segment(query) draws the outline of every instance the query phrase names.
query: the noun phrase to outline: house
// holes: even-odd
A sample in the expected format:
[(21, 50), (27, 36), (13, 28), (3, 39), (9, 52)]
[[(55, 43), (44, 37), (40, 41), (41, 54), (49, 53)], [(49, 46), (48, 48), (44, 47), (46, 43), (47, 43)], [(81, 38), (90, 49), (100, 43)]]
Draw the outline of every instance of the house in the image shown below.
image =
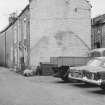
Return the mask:
[(101, 15), (96, 17), (92, 19), (92, 31), (91, 40), (92, 38), (91, 42), (92, 46), (91, 44), (92, 48), (92, 49), (97, 48), (104, 48), (105, 46), (105, 14), (103, 15)]
[(30, 44), (30, 65), (36, 65), (40, 62), (48, 62), (50, 59), (50, 57), (65, 56), (74, 57), (72, 56), (82, 57), (86, 57), (88, 56), (87, 53), (91, 48), (91, 5), (85, 0), (30, 0)]
[(86, 57), (88, 56), (87, 52), (91, 49), (91, 6), (87, 0), (29, 0), (29, 5), (18, 15), (20, 16), (15, 17), (14, 14), (9, 18), (10, 22), (8, 26), (0, 33), (0, 48), (3, 50), (0, 50), (0, 63), (8, 66), (9, 67), (14, 67), (19, 69), (32, 68), (38, 65), (40, 61), (41, 62), (50, 62), (50, 58), (53, 57), (63, 56), (66, 57)]
[[(29, 21), (30, 23), (29, 12), (29, 5), (27, 5), (23, 11), (22, 9), (22, 12), (18, 15), (20, 16), (16, 16), (16, 14), (14, 13), (10, 15), (9, 20), (9, 24), (5, 29), (0, 32), (0, 50), (1, 48), (0, 53), (0, 64), (3, 65), (7, 66), (8, 67), (14, 67), (22, 69), (21, 68), (23, 63), (23, 67), (25, 65), (29, 66), (29, 55), (30, 45), (29, 40), (30, 34), (29, 30), (30, 32), (30, 28)], [(24, 62), (23, 60), (24, 58)]]

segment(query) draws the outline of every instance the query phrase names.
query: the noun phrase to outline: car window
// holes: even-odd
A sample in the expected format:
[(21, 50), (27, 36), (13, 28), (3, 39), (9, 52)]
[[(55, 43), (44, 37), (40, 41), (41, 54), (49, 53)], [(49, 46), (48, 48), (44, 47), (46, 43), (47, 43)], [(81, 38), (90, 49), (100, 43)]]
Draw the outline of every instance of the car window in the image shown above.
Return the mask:
[(103, 56), (105, 56), (105, 51), (103, 51)]
[(97, 59), (93, 59), (95, 60), (91, 60), (86, 64), (89, 66), (93, 66), (97, 67), (101, 65), (102, 63), (102, 61)]
[(102, 65), (105, 69), (105, 61)]
[(100, 57), (101, 55), (101, 53), (96, 51), (91, 53), (91, 57)]

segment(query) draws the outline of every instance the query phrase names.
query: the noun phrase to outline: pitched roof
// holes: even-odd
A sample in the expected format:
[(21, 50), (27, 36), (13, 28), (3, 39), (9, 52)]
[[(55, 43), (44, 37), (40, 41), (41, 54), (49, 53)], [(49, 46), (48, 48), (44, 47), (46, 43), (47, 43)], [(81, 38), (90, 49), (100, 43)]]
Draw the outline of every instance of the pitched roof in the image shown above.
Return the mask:
[(98, 16), (92, 19), (93, 21), (92, 25), (101, 24), (105, 23), (105, 14)]

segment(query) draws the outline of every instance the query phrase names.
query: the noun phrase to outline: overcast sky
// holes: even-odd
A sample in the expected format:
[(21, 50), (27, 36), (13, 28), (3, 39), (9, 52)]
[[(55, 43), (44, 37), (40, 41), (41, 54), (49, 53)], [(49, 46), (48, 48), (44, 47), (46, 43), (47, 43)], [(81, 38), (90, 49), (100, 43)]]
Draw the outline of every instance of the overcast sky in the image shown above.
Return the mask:
[(8, 23), (8, 18), (9, 14), (15, 11), (19, 12), (28, 4), (28, 0), (0, 0), (0, 30), (2, 30)]
[(92, 17), (93, 17), (97, 16), (101, 14), (105, 14), (105, 0), (88, 0), (91, 2), (92, 8), (92, 15), (91, 13)]
[[(0, 0), (0, 30), (2, 30), (8, 23), (8, 18), (9, 14), (15, 11), (19, 12), (20, 11), (28, 4), (28, 0)], [(105, 0), (88, 0), (91, 2), (92, 8), (92, 12), (91, 16), (94, 17), (98, 15), (103, 14), (105, 13)]]

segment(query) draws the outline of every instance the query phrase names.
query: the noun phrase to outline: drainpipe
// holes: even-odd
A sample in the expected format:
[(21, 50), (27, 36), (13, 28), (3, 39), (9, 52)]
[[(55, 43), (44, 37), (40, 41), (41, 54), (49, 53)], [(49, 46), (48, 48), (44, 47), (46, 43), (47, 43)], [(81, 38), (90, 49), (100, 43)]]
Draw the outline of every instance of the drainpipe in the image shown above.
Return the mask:
[(5, 34), (5, 66), (7, 66), (6, 63), (6, 31)]

